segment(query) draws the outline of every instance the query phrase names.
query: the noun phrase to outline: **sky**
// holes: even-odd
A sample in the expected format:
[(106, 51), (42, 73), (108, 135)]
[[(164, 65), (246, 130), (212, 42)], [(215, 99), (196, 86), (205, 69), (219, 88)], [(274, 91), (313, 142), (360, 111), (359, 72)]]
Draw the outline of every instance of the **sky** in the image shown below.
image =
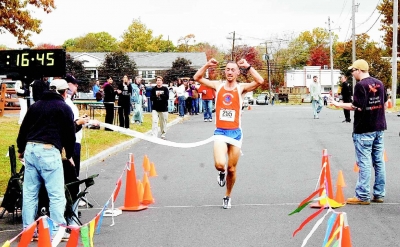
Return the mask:
[[(339, 36), (339, 41), (351, 39), (351, 22), (352, 0), (209, 0), (196, 1), (190, 0), (149, 0), (143, 1), (113, 0), (109, 1), (99, 0), (55, 0), (56, 8), (51, 14), (45, 14), (42, 10), (34, 9), (32, 15), (37, 18), (42, 20), (42, 32), (38, 34), (32, 34), (32, 40), (35, 44), (48, 43), (61, 46), (65, 40), (82, 36), (92, 32), (107, 32), (119, 40), (134, 19), (140, 18), (141, 22), (149, 29), (153, 30), (153, 36), (163, 35), (163, 39), (169, 39), (176, 45), (179, 38), (189, 34), (194, 34), (196, 42), (206, 42), (224, 49), (229, 49), (232, 45), (232, 31), (236, 34), (235, 44), (256, 46), (266, 41), (289, 40), (304, 31), (310, 31), (314, 28), (319, 27), (328, 29), (328, 17), (332, 21), (331, 30)], [(356, 34), (368, 31), (371, 39), (377, 42), (381, 42), (382, 32), (378, 31), (380, 25), (379, 14), (375, 7), (383, 0), (358, 0), (360, 3), (355, 17), (356, 23)], [(10, 33), (0, 34), (0, 44), (13, 48), (23, 48), (24, 46), (17, 45), (16, 39)]]

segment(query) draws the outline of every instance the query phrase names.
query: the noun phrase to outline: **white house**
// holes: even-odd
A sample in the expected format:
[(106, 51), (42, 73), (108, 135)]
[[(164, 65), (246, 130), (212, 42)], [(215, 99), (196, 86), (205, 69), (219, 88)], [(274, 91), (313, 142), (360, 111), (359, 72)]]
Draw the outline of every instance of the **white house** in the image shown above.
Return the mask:
[[(191, 67), (198, 69), (202, 67), (207, 61), (206, 55), (204, 52), (184, 53), (176, 53), (172, 52), (168, 53), (144, 52), (129, 52), (127, 54), (131, 60), (132, 60), (136, 63), (136, 67), (140, 76), (146, 81), (152, 80), (160, 73), (171, 68), (174, 61), (179, 57), (184, 58), (192, 62)], [(103, 52), (70, 52), (71, 57), (76, 60), (82, 61), (84, 66), (86, 70), (91, 71), (91, 78), (98, 78), (98, 68), (104, 60), (107, 53)]]
[[(326, 68), (322, 68), (319, 66), (306, 66), (302, 69), (295, 70), (295, 69), (285, 71), (285, 87), (294, 87), (305, 86), (309, 89), (310, 85), (313, 81), (313, 76), (318, 76), (318, 79), (321, 85), (321, 93), (328, 94), (332, 87), (331, 82), (331, 70)], [(338, 84), (341, 73), (341, 71), (337, 69), (333, 69), (333, 86), (334, 84), (333, 93), (337, 93), (338, 88)]]

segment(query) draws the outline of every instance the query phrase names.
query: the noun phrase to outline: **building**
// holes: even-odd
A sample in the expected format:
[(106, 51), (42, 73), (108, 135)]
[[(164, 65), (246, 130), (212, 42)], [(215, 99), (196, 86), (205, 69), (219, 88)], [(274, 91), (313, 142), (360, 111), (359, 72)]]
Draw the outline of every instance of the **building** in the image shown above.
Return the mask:
[[(319, 66), (306, 66), (302, 69), (295, 70), (295, 69), (285, 71), (285, 87), (302, 87), (306, 86), (309, 90), (310, 85), (313, 81), (313, 76), (318, 76), (321, 87), (321, 94), (329, 94), (332, 86), (331, 83), (331, 70), (326, 67), (322, 68)], [(337, 69), (333, 69), (333, 83), (334, 87), (333, 92), (336, 93), (338, 92), (338, 83), (340, 80), (341, 71)]]
[[(127, 54), (131, 60), (132, 60), (136, 63), (136, 67), (140, 76), (146, 81), (154, 79), (157, 75), (162, 74), (162, 72), (171, 68), (174, 61), (179, 57), (184, 58), (192, 62), (191, 67), (198, 69), (202, 67), (207, 61), (206, 55), (204, 52), (186, 53), (175, 53), (139, 52), (128, 52)], [(86, 70), (91, 71), (91, 78), (95, 79), (98, 78), (98, 68), (104, 60), (107, 53), (105, 52), (70, 52), (71, 57), (75, 60), (82, 61), (84, 66)]]

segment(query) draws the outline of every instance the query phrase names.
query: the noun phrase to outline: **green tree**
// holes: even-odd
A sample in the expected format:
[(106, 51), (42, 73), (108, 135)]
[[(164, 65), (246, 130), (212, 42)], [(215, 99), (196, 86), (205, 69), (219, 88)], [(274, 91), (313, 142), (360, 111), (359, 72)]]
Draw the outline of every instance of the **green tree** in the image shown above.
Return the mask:
[(182, 52), (190, 52), (193, 50), (193, 46), (194, 46), (196, 41), (195, 39), (195, 35), (193, 34), (189, 34), (185, 36), (178, 39), (178, 42), (177, 51)]
[(124, 52), (120, 51), (116, 51), (116, 52), (107, 53), (105, 59), (98, 69), (99, 73), (99, 77), (104, 78), (108, 76), (112, 76), (115, 80), (122, 80), (122, 78), (125, 74), (128, 75), (133, 75), (135, 71), (136, 67), (136, 65), (134, 61), (130, 60), (129, 56)]
[(28, 7), (32, 6), (43, 10), (44, 12), (49, 13), (54, 9), (55, 9), (54, 0), (31, 0), (27, 1), (7, 0), (2, 0), (0, 3), (0, 33), (4, 33), (7, 31), (17, 38), (17, 44), (24, 44), (32, 48), (34, 45), (30, 38), (33, 32), (38, 34), (42, 31), (40, 28), (41, 20), (33, 18), (29, 9), (28, 11)]
[(167, 83), (174, 81), (181, 77), (193, 77), (193, 76), (197, 71), (197, 70), (191, 67), (192, 62), (189, 60), (184, 58), (178, 57), (172, 64), (172, 65), (171, 69), (167, 70), (164, 75), (164, 82)]
[(66, 55), (66, 74), (70, 74), (72, 75), (82, 83), (79, 86), (78, 90), (84, 92), (89, 92), (91, 88), (90, 85), (90, 72), (86, 71), (84, 66), (82, 62), (78, 60), (74, 60), (68, 52)]
[(74, 39), (70, 39), (65, 42), (63, 46), (66, 47), (67, 51), (72, 52), (112, 52), (118, 50), (118, 43), (116, 39), (106, 32), (100, 32), (98, 33), (89, 33), (84, 36)]

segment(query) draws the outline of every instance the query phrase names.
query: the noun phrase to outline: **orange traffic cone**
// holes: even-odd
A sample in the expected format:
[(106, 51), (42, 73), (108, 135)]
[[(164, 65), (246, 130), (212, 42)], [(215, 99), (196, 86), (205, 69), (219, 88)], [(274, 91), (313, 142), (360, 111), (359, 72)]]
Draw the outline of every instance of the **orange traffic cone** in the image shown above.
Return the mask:
[(49, 228), (47, 220), (47, 217), (42, 217), (39, 223), (39, 231), (38, 246), (43, 247), (51, 247), (51, 243), (50, 234)]
[(138, 182), (138, 192), (139, 202), (142, 203), (143, 199), (144, 192), (144, 188), (143, 185), (139, 179)]
[(346, 186), (343, 175), (342, 170), (339, 170), (337, 182), (336, 184), (337, 186), (346, 187)]
[(158, 176), (156, 170), (155, 171), (155, 166), (153, 162), (151, 162), (149, 175), (150, 177), (154, 177)]
[(150, 184), (148, 181), (145, 185), (144, 183), (144, 191), (143, 202), (141, 202), (145, 205), (153, 204), (155, 202), (153, 197), (152, 196), (150, 185)]
[(145, 174), (144, 172), (143, 176), (143, 180), (142, 178), (143, 184), (144, 189), (147, 183), (148, 184), (149, 184), (149, 180), (146, 172)]
[(386, 150), (384, 150), (383, 153), (383, 158), (386, 163), (388, 160), (386, 153)]
[(339, 203), (343, 204), (347, 201), (344, 198), (343, 192), (342, 190), (342, 186), (338, 185), (337, 188), (335, 199), (335, 201)]
[(388, 104), (388, 108), (392, 108), (392, 103), (389, 99)]
[(36, 228), (37, 224), (37, 222), (35, 221), (25, 229), (24, 230), (23, 232), (20, 240), (18, 246), (27, 246), (31, 243), (32, 237)]
[[(331, 199), (334, 199), (333, 191), (332, 186), (331, 180), (330, 169), (329, 158), (327, 153), (327, 149), (323, 149), (321, 169), (321, 173), (319, 179), (319, 187), (317, 188), (324, 188), (323, 193), (326, 193), (326, 196)], [(312, 203), (311, 202), (310, 207), (315, 208), (320, 208), (326, 205), (321, 205), (320, 201), (316, 202), (318, 203)], [(320, 192), (319, 197), (324, 196)]]
[(150, 168), (150, 163), (148, 158), (146, 154), (144, 157), (143, 164), (143, 168), (145, 172), (149, 172)]
[(359, 172), (359, 168), (357, 162), (355, 162), (353, 169), (354, 172), (358, 173)]
[(134, 158), (132, 153), (130, 153), (129, 156), (130, 160), (129, 164), (129, 168), (127, 170), (126, 182), (126, 186), (125, 197), (124, 206), (118, 208), (124, 211), (138, 211), (142, 210), (147, 209), (147, 206), (141, 205), (140, 204), (137, 186), (136, 181), (136, 176), (134, 164)]
[(72, 228), (71, 230), (70, 237), (67, 243), (66, 247), (74, 247), (78, 246), (79, 236), (80, 238), (80, 232), (78, 227), (76, 228)]
[(248, 110), (252, 110), (252, 108), (250, 104), (248, 107)]
[(343, 211), (342, 215), (344, 218), (342, 229), (342, 234), (341, 247), (352, 247), (352, 245), (350, 233), (350, 228), (348, 224), (347, 218), (347, 214), (344, 212)]

